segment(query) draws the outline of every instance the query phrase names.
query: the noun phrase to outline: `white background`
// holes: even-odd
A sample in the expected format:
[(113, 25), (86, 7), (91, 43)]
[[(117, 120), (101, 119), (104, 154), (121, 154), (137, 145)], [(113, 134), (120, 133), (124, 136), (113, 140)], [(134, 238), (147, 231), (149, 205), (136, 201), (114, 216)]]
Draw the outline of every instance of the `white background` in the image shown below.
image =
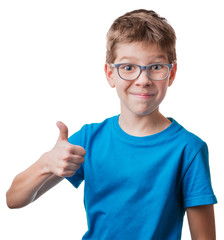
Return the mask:
[[(70, 135), (79, 129), (84, 123), (97, 122), (119, 113), (119, 103), (115, 90), (109, 87), (104, 74), (105, 52), (105, 36), (113, 20), (128, 11), (141, 8), (152, 9), (167, 19), (176, 31), (177, 43), (178, 74), (174, 83), (161, 106), (161, 111), (165, 116), (174, 118), (186, 128), (193, 132), (207, 142), (210, 150), (210, 164), (213, 188), (219, 202), (215, 207), (217, 235), (218, 240), (224, 239), (224, 207), (223, 200), (224, 196), (223, 151), (224, 147), (223, 106), (224, 101), (223, 90), (224, 74), (223, 67), (224, 43), (223, 24), (224, 20), (222, 0), (200, 1), (191, 0), (185, 1), (174, 0), (104, 1), (76, 1), (40, 0), (36, 1), (26, 0), (6, 0), (0, 2), (0, 103), (1, 107), (0, 140), (1, 167), (0, 172), (0, 239), (8, 240), (17, 239), (29, 240), (44, 239), (80, 239), (86, 230), (86, 217), (83, 204), (83, 183), (77, 191), (67, 180), (62, 182), (35, 202), (25, 208), (13, 210), (8, 209), (5, 202), (5, 194), (16, 174), (24, 170), (40, 157), (44, 152), (50, 150), (54, 145), (59, 134), (56, 123), (59, 119), (68, 125)], [(185, 217), (182, 239), (190, 239), (187, 222)]]

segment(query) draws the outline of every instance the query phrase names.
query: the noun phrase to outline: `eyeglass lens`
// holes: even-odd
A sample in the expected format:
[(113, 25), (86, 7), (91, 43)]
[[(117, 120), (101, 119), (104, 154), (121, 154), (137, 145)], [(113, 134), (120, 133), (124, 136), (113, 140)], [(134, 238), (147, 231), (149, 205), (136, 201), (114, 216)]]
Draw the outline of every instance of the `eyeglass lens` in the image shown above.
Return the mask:
[[(134, 64), (121, 64), (118, 69), (120, 77), (126, 80), (133, 80), (137, 78), (140, 74), (141, 70), (140, 67)], [(150, 66), (147, 69), (148, 76), (153, 80), (162, 80), (166, 78), (169, 72), (169, 68), (167, 65), (161, 64), (154, 64)]]

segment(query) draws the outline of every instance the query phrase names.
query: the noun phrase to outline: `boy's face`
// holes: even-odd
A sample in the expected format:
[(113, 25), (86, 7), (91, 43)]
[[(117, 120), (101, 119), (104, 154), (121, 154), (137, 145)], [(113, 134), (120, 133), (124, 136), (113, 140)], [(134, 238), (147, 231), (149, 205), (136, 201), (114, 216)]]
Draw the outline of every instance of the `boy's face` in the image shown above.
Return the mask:
[[(167, 78), (163, 80), (159, 81), (154, 81), (149, 79), (145, 70), (142, 71), (139, 77), (135, 80), (130, 81), (121, 79), (118, 74), (116, 68), (112, 68), (109, 64), (105, 64), (105, 71), (107, 79), (111, 87), (115, 87), (119, 96), (121, 104), (121, 112), (125, 114), (131, 113), (135, 115), (142, 116), (148, 115), (157, 110), (160, 104), (165, 97), (168, 86), (171, 86), (174, 80), (176, 71), (176, 63), (172, 68)], [(145, 45), (141, 43), (120, 43), (117, 48), (116, 53), (116, 58), (113, 64), (126, 63), (132, 63), (144, 66), (154, 63), (169, 63), (168, 58), (166, 53), (162, 51), (155, 45)]]

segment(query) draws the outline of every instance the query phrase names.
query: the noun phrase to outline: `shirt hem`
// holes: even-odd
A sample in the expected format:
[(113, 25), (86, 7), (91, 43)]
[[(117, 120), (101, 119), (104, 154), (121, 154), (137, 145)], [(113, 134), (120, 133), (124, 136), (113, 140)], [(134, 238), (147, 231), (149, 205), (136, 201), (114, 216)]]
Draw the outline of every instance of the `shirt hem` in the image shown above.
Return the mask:
[(193, 207), (197, 206), (206, 205), (214, 204), (218, 203), (215, 195), (209, 195), (211, 196), (207, 196), (203, 197), (204, 196), (192, 198), (186, 199), (184, 203), (184, 207), (185, 209), (189, 207)]

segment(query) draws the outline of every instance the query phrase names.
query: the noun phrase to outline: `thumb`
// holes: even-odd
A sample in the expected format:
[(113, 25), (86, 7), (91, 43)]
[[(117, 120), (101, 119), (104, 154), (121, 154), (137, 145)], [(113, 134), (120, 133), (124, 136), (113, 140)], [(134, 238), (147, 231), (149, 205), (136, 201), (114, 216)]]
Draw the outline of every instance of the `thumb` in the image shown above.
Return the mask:
[(60, 121), (59, 120), (56, 124), (60, 131), (59, 138), (57, 139), (64, 140), (68, 140), (68, 129), (66, 125), (62, 122)]

